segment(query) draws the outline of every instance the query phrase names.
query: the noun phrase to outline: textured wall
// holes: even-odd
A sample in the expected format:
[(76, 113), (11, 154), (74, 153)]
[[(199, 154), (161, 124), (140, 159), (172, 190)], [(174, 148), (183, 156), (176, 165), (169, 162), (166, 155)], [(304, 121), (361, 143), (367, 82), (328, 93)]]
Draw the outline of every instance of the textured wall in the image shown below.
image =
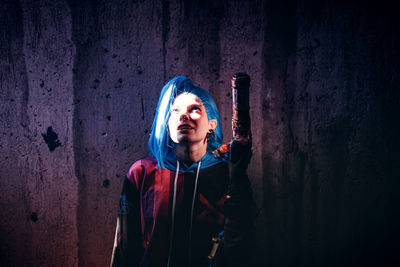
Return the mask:
[(257, 223), (258, 240), (252, 266), (353, 266), (363, 263), (394, 265), (398, 244), (400, 167), (398, 163), (400, 112), (400, 26), (397, 6), (382, 3), (373, 5), (316, 1), (153, 1), (149, 0), (119, 1), (9, 1), (0, 2), (0, 78), (1, 82), (0, 197), (0, 266), (107, 266), (112, 247), (117, 204), (123, 178), (131, 163), (148, 154), (147, 141), (159, 92), (164, 82), (177, 75), (186, 75), (211, 92), (219, 106), (226, 142), (230, 136), (231, 98), (229, 84), (230, 76), (237, 71), (247, 71), (252, 78), (251, 105), (254, 151), (249, 173), (260, 212)]

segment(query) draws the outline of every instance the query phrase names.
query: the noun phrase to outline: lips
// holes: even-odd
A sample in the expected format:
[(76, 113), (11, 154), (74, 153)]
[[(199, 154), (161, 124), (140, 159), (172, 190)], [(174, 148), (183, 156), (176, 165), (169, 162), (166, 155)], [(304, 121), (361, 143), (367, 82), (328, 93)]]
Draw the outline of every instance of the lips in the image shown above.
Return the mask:
[(193, 127), (188, 124), (182, 124), (178, 126), (177, 129), (177, 130), (181, 130), (180, 131), (193, 129)]

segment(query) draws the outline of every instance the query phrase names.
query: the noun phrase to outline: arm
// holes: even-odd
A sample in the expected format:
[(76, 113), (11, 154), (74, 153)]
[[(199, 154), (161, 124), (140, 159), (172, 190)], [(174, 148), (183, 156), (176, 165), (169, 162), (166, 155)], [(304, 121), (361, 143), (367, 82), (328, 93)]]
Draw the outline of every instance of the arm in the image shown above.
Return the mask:
[(224, 244), (222, 261), (229, 266), (240, 266), (247, 262), (251, 257), (254, 245), (255, 233), (254, 223), (255, 215), (255, 207), (253, 199), (251, 185), (247, 175), (247, 169), (251, 156), (251, 137), (247, 141), (240, 138), (232, 141), (230, 147), (230, 154), (229, 169), (230, 179), (228, 189), (228, 195), (230, 196), (226, 201), (224, 207), (225, 214), (224, 235)]
[(134, 266), (139, 266), (143, 253), (141, 229), (140, 204), (139, 192), (137, 188), (133, 183), (134, 180), (126, 176), (123, 186), (120, 198), (120, 201), (118, 209), (118, 214), (115, 238), (111, 261), (111, 267)]
[(228, 266), (239, 266), (248, 261), (253, 250), (255, 229), (254, 229), (255, 207), (252, 194), (251, 185), (247, 175), (247, 168), (252, 155), (251, 148), (250, 113), (249, 96), (250, 78), (246, 73), (243, 72), (234, 74), (231, 80), (232, 90), (232, 127), (233, 139), (230, 145), (229, 174), (228, 198), (225, 203), (224, 208), (225, 212), (224, 239), (223, 259)]

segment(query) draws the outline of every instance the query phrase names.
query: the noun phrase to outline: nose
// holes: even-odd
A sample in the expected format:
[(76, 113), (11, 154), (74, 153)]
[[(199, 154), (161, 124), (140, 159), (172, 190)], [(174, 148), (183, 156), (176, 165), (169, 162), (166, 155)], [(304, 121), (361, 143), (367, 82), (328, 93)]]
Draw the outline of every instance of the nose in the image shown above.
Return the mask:
[(180, 115), (179, 121), (187, 121), (188, 119), (188, 115), (185, 113), (184, 113)]

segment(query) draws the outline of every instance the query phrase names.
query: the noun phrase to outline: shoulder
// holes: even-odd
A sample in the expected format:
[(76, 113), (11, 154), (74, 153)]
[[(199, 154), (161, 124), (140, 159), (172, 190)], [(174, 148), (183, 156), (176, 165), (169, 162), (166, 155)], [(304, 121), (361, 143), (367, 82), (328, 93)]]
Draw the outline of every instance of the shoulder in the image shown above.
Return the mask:
[(153, 156), (149, 156), (138, 160), (132, 164), (126, 176), (130, 181), (137, 186), (138, 188), (141, 183), (144, 176), (149, 174), (153, 172), (157, 169), (157, 163), (154, 157)]

